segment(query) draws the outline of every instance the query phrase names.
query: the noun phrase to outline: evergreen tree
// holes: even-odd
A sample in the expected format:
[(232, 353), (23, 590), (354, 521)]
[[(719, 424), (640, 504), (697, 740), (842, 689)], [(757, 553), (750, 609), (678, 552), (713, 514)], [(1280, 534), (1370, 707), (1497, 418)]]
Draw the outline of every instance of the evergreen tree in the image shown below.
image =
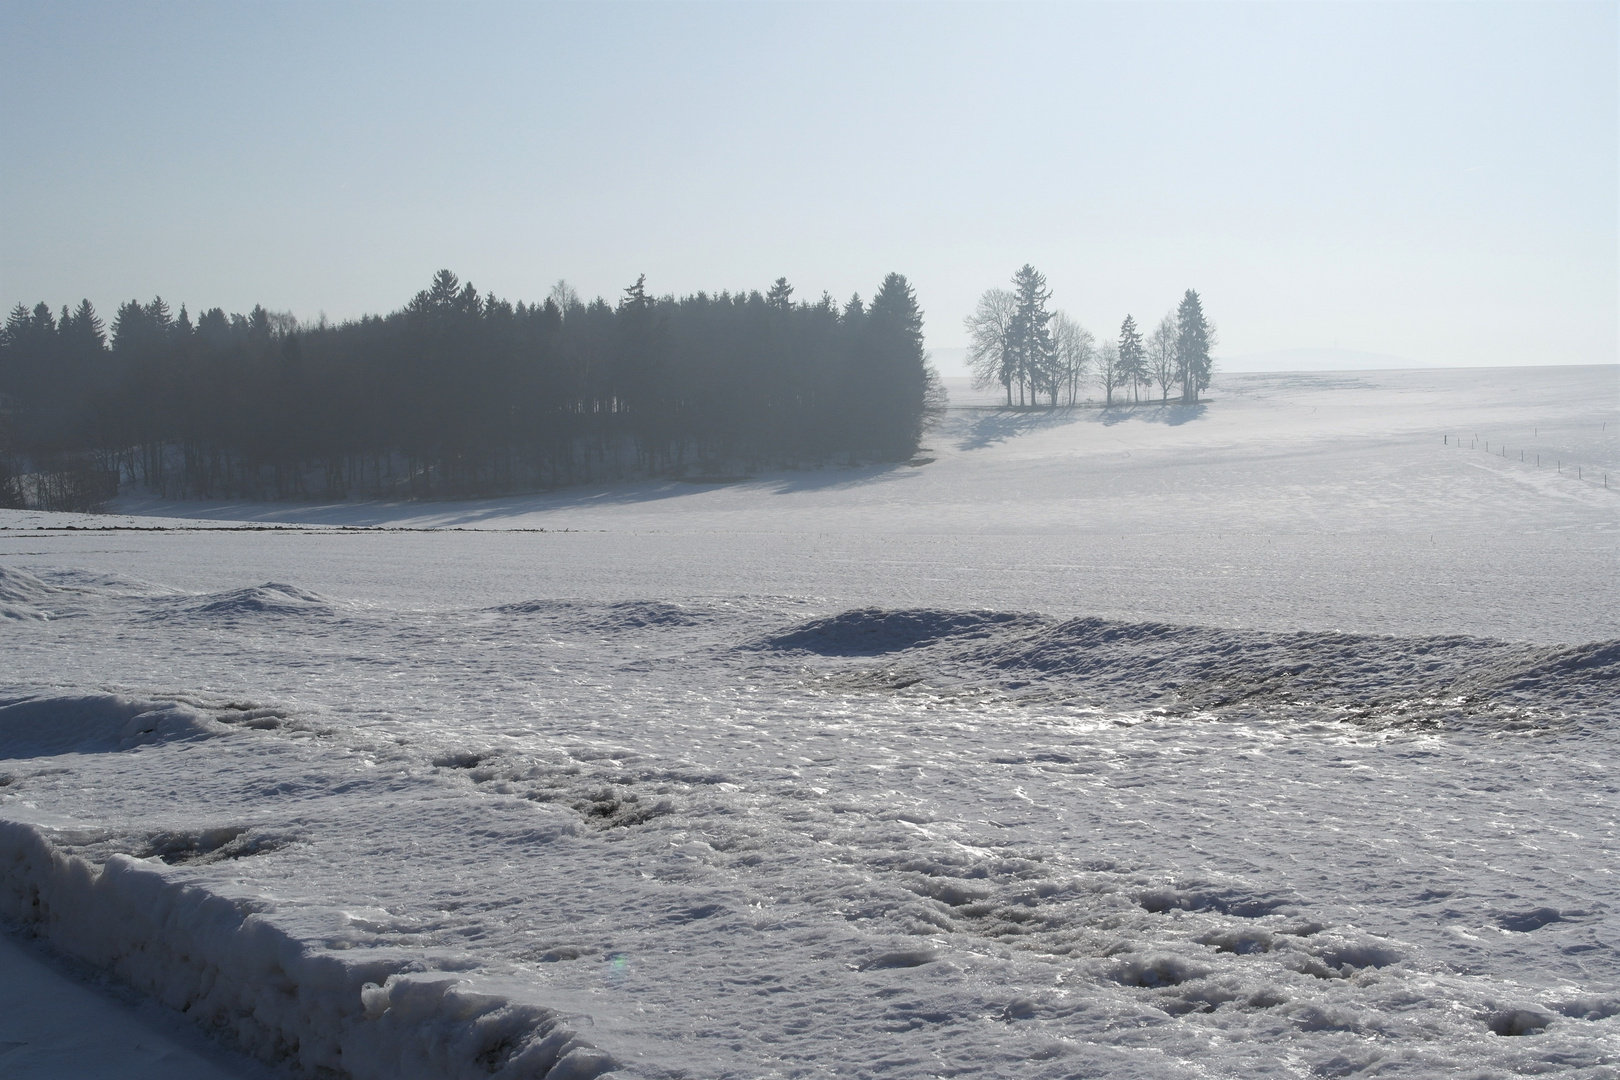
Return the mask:
[[(615, 307), (599, 299), (586, 306), (563, 282), (543, 304), (512, 304), (442, 271), (399, 311), (339, 325), (300, 326), (288, 313), (202, 311), (191, 330), (188, 308), (173, 318), (162, 299), (119, 306), (108, 353), (104, 327), (88, 303), (56, 320), (48, 306), (18, 307), (0, 330), (0, 390), (27, 453), (92, 451), (132, 480), (168, 495), (341, 498), (351, 489), (407, 494), (470, 493), (546, 486), (696, 465), (735, 468), (758, 462), (822, 461), (837, 455), (890, 460), (910, 457), (941, 394), (922, 348), (922, 317), (910, 285), (899, 274), (887, 277), (869, 309), (857, 295), (840, 311), (831, 301), (794, 305), (782, 281), (769, 298), (757, 291), (654, 298), (640, 277)], [(77, 374), (69, 341), (82, 341), (93, 380)]]
[(59, 329), (70, 350), (80, 355), (98, 355), (106, 348), (105, 325), (88, 299), (83, 299), (76, 309), (61, 320)]
[(1121, 380), (1128, 383), (1132, 389), (1133, 402), (1139, 402), (1138, 386), (1147, 381), (1146, 355), (1140, 334), (1132, 316), (1127, 314), (1122, 324), (1118, 343), (1119, 373)]
[(867, 346), (863, 377), (856, 380), (856, 390), (865, 396), (865, 442), (878, 460), (903, 460), (914, 454), (921, 439), (929, 372), (923, 345), (922, 316), (912, 288), (904, 275), (889, 273), (880, 286), (867, 313), (865, 332)]
[(160, 296), (156, 296), (144, 309), (149, 327), (154, 334), (160, 336), (165, 335), (171, 330), (173, 323), (172, 315), (169, 306)]
[(1197, 403), (1200, 393), (1208, 387), (1211, 376), (1211, 329), (1204, 314), (1198, 294), (1189, 288), (1177, 309), (1177, 332), (1176, 349), (1178, 381), (1182, 389), (1183, 404)]
[(1055, 396), (1055, 384), (1052, 380), (1053, 350), (1049, 323), (1051, 316), (1045, 305), (1052, 295), (1046, 287), (1046, 278), (1026, 263), (1013, 277), (1015, 306), (1008, 333), (1013, 376), (1019, 387), (1019, 405), (1024, 404), (1025, 389), (1029, 391), (1029, 403), (1034, 405), (1036, 391), (1052, 385)]
[(770, 306), (782, 310), (787, 310), (791, 305), (791, 296), (794, 290), (785, 277), (778, 277), (766, 295), (766, 301)]
[(620, 310), (630, 309), (644, 310), (650, 301), (645, 292), (645, 275), (641, 274), (632, 285), (624, 289), (624, 297), (620, 303)]

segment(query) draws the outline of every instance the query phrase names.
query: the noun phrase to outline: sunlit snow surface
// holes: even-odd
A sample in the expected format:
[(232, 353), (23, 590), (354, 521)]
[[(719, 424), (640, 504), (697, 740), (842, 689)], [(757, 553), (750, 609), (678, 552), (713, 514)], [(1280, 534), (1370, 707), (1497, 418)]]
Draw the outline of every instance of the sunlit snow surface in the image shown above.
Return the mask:
[[(1615, 1076), (1620, 1068), (1620, 839), (1616, 839), (1620, 487), (1615, 369), (1229, 377), (1205, 410), (1036, 416), (958, 409), (928, 439), (929, 465), (766, 475), (745, 485), (641, 484), (485, 503), (320, 508), (127, 505), (165, 520), (5, 514), (0, 549), (0, 818), (40, 826), (60, 853), (238, 901), (310, 958), (383, 971), (447, 971), (572, 1033), (578, 1062), (628, 1076)], [(1517, 458), (1522, 443), (1581, 464), (1580, 480)], [(216, 528), (247, 516), (323, 527), (241, 533)], [(479, 528), (478, 532), (343, 532), (354, 523)], [(121, 522), (180, 531), (66, 532)], [(215, 991), (167, 987), (180, 1006)], [(501, 1069), (509, 1039), (477, 1067)]]

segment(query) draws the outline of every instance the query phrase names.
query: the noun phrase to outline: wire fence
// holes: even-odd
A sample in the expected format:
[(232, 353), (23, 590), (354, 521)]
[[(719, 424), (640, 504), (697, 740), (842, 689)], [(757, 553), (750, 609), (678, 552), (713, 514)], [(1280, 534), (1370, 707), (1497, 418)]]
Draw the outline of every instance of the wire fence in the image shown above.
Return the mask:
[[(1484, 452), (1494, 457), (1518, 461), (1528, 466), (1551, 469), (1578, 482), (1591, 484), (1609, 490), (1620, 490), (1620, 472), (1616, 472), (1615, 483), (1611, 485), (1610, 470), (1603, 466), (1596, 466), (1555, 450), (1518, 448), (1509, 446), (1505, 440), (1493, 441), (1476, 433), (1466, 435), (1442, 433), (1443, 445)], [(1599, 428), (1600, 434), (1606, 434), (1607, 423)]]

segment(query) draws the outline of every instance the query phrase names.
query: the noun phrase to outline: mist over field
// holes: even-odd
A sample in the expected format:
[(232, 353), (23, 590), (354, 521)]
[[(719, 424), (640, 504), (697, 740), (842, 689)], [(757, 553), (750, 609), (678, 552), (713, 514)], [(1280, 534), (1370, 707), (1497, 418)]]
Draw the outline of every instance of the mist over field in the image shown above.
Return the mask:
[(772, 1078), (1615, 1077), (1620, 1064), (1615, 763), (1620, 759), (1620, 374), (1616, 359), (1617, 22), (1613, 4), (1460, 6), (1184, 5), (14, 5), (0, 9), (0, 193), (0, 500), (0, 1075), (35, 1078)]

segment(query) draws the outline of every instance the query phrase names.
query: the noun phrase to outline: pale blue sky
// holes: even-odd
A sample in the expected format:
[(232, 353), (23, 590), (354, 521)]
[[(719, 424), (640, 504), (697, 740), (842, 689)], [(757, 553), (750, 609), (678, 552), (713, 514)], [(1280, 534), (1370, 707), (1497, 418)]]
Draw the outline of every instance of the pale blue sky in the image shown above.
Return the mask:
[(557, 277), (610, 298), (642, 272), (656, 293), (761, 287), (785, 274), (803, 296), (869, 294), (886, 271), (901, 270), (917, 285), (932, 346), (961, 345), (961, 322), (977, 295), (1029, 260), (1048, 275), (1057, 304), (1105, 335), (1129, 312), (1151, 324), (1190, 286), (1201, 290), (1227, 355), (1335, 345), (1432, 364), (1613, 363), (1617, 356), (1620, 23), (1616, 4), (632, 4), (6, 3), (0, 10), (0, 302), (92, 300), (105, 314), (130, 297), (345, 317), (397, 308), (441, 266), (510, 299), (540, 299)]

